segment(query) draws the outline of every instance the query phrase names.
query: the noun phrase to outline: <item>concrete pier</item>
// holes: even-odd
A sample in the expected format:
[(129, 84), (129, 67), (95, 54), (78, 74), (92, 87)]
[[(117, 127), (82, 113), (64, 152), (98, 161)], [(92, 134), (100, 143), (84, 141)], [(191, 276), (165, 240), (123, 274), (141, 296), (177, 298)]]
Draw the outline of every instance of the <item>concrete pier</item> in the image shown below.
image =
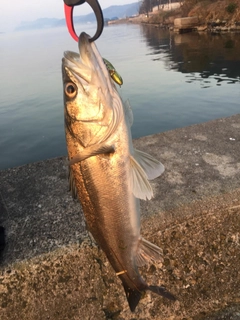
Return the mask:
[(100, 249), (88, 240), (82, 211), (78, 202), (73, 200), (68, 192), (66, 157), (34, 163), (0, 172), (0, 225), (5, 226), (7, 245), (1, 257), (0, 268), (0, 320), (22, 319), (26, 320), (107, 319), (131, 320), (136, 319), (162, 319), (166, 320), (191, 319), (197, 320), (240, 319), (240, 114), (235, 116), (141, 138), (134, 141), (136, 148), (154, 156), (165, 165), (165, 173), (152, 182), (155, 198), (149, 201), (141, 202), (142, 218), (142, 233), (145, 238), (163, 248), (164, 262), (143, 267), (140, 271), (149, 284), (166, 286), (178, 299), (175, 303), (149, 292), (144, 295), (133, 315), (129, 310), (124, 291), (119, 280)]

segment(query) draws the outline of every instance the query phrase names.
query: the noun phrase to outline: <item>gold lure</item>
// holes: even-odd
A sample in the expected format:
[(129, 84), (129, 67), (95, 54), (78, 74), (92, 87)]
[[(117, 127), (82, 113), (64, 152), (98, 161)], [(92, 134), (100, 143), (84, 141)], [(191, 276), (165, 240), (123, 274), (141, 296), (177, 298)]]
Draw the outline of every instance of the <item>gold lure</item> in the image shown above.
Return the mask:
[(117, 84), (121, 86), (123, 84), (123, 80), (122, 78), (115, 69), (114, 67), (107, 59), (103, 58), (103, 60), (108, 70), (111, 77)]

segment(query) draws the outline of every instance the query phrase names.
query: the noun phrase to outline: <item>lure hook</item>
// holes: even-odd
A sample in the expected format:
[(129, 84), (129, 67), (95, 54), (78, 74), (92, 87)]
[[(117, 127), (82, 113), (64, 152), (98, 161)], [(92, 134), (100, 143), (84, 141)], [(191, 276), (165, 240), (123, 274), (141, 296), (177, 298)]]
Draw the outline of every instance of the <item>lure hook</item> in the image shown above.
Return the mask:
[(75, 5), (79, 5), (85, 3), (85, 2), (89, 4), (93, 10), (95, 14), (97, 22), (97, 29), (95, 35), (91, 38), (88, 40), (91, 42), (97, 40), (100, 36), (103, 30), (104, 24), (104, 20), (102, 10), (99, 3), (98, 4), (98, 0), (64, 0), (64, 9), (66, 22), (68, 30), (70, 34), (76, 42), (79, 38), (77, 35), (74, 27), (73, 18), (73, 10)]

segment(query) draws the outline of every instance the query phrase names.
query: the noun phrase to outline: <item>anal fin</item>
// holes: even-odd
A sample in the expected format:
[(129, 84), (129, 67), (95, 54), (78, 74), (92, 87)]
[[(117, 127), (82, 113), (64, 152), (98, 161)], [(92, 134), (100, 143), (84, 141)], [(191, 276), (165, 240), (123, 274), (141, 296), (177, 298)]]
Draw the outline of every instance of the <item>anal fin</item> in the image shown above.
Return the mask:
[(161, 248), (148, 241), (143, 238), (142, 237), (139, 241), (138, 249), (137, 251), (136, 258), (136, 262), (138, 267), (141, 267), (147, 264), (152, 260), (157, 261), (162, 261), (163, 259), (163, 252)]

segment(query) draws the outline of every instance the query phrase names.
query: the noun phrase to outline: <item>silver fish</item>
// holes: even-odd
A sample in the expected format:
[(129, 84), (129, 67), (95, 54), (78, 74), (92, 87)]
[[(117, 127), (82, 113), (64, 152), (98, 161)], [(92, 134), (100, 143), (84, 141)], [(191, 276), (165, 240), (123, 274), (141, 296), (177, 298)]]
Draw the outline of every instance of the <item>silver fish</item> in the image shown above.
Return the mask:
[(154, 179), (164, 171), (164, 166), (149, 155), (133, 148), (130, 127), (133, 121), (132, 111), (128, 103), (123, 102), (96, 46), (93, 42), (89, 43), (89, 37), (86, 33), (82, 33), (79, 38), (79, 54), (68, 51), (64, 53), (62, 64), (65, 113), (65, 128), (70, 170), (70, 185), (73, 194), (78, 196), (82, 206), (88, 228), (98, 244), (105, 253), (115, 272), (122, 282), (131, 311), (134, 311), (144, 291), (149, 290), (170, 299), (175, 300), (174, 296), (161, 286), (149, 286), (139, 274), (138, 267), (144, 265), (152, 259), (161, 259), (162, 249), (142, 238), (140, 234), (140, 210), (139, 199), (150, 199), (153, 195), (152, 189), (148, 180)]

